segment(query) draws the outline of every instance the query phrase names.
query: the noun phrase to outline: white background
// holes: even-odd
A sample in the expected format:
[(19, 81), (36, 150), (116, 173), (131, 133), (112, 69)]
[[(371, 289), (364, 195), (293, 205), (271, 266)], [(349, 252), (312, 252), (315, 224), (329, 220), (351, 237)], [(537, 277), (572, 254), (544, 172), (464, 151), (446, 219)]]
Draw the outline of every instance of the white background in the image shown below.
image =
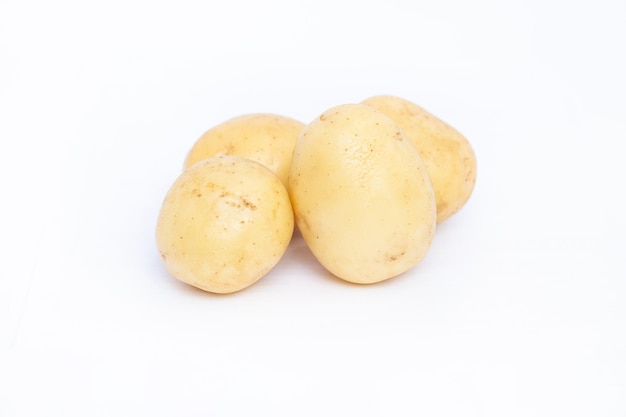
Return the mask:
[[(626, 281), (624, 200), (626, 121), (626, 3), (620, 0), (574, 1), (320, 1), (54, 1), (0, 0), (0, 416), (35, 416), (622, 416), (626, 415)], [(163, 196), (180, 171), (188, 148), (203, 131), (229, 118), (250, 112), (273, 112), (308, 122), (333, 105), (360, 101), (375, 94), (394, 94), (418, 103), (465, 134), (476, 151), (479, 170), (474, 195), (462, 211), (439, 227), (428, 257), (409, 273), (377, 285), (356, 287), (328, 275), (297, 237), (278, 266), (254, 286), (231, 296), (214, 296), (181, 284), (164, 272), (153, 241), (155, 221)]]

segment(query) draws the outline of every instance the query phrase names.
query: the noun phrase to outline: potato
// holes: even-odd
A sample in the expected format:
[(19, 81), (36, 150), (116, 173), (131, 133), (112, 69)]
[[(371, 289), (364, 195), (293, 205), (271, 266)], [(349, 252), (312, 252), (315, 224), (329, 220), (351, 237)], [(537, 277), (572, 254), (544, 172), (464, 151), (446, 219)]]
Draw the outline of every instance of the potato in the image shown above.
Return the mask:
[(437, 223), (441, 223), (460, 210), (470, 198), (475, 184), (477, 167), (475, 154), (470, 144), (464, 136), (455, 129), (417, 105), (401, 98), (392, 96), (376, 96), (364, 100), (362, 103), (375, 107), (395, 121), (417, 148), (425, 163), (435, 191), (437, 206)]
[(253, 284), (274, 267), (282, 257), (291, 239), (294, 228), (294, 218), (287, 191), (275, 174), (258, 162), (235, 156), (221, 156), (199, 162), (183, 172), (172, 185), (164, 199), (157, 221), (156, 232), (157, 245), (163, 262), (170, 273), (181, 281), (210, 292), (219, 293), (230, 293), (241, 290)]
[(207, 131), (197, 139), (187, 156), (184, 165), (185, 169), (197, 162), (208, 158), (223, 155), (236, 155), (257, 161), (264, 165), (274, 172), (286, 186), (293, 150), (296, 140), (304, 125), (300, 122), (283, 116), (271, 114), (247, 114), (229, 120), (218, 125)]
[(361, 104), (344, 104), (330, 109), (305, 127), (295, 146), (289, 178), (289, 191), (297, 225), (306, 243), (320, 263), (333, 274), (346, 281), (365, 284), (379, 282), (401, 274), (416, 265), (426, 254), (431, 244), (436, 224), (436, 209), (433, 189), (424, 164), (416, 149), (391, 119), (372, 107)]

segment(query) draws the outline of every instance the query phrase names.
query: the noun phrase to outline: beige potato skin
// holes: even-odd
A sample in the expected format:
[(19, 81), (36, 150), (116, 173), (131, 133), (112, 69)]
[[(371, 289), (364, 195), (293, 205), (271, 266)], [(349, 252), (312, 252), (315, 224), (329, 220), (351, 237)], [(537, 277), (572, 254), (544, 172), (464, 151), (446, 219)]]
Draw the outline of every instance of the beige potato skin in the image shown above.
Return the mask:
[(330, 109), (305, 127), (295, 146), (289, 179), (289, 189), (297, 225), (304, 239), (314, 255), (325, 268), (338, 277), (350, 282), (364, 284), (379, 282), (401, 274), (417, 264), (427, 253), (435, 231), (436, 213), (434, 194), (424, 163), (415, 148), (391, 119), (372, 107), (360, 104), (345, 104)]
[(278, 115), (260, 113), (239, 116), (224, 122), (207, 131), (197, 139), (188, 154), (184, 163), (185, 169), (204, 159), (224, 155), (236, 155), (257, 161), (264, 165), (274, 172), (286, 186), (293, 149), (298, 136), (305, 125), (297, 120)]
[(212, 293), (231, 293), (244, 289), (257, 281), (276, 265), (283, 255), (291, 239), (294, 227), (294, 220), (288, 194), (284, 186), (274, 174), (260, 163), (236, 156), (221, 156), (199, 162), (182, 173), (172, 185), (165, 198), (158, 217), (156, 229), (156, 242), (164, 265), (173, 276), (186, 283)]
[(417, 105), (404, 99), (393, 96), (375, 96), (367, 99), (361, 103), (372, 106), (383, 112), (397, 123), (417, 148), (427, 166), (428, 172), (435, 191), (437, 206), (437, 223), (443, 222), (461, 209), (469, 199), (473, 191), (476, 179), (477, 164), (475, 154), (468, 140), (454, 128)]

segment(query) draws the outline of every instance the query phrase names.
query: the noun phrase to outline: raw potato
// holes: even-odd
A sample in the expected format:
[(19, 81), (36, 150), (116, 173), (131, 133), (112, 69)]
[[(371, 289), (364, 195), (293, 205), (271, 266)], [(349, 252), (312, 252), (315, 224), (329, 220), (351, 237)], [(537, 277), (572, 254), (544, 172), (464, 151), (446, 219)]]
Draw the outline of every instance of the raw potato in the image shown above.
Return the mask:
[(248, 287), (265, 275), (282, 257), (291, 239), (294, 227), (294, 220), (288, 194), (284, 186), (274, 174), (260, 163), (236, 156), (223, 156), (205, 160), (194, 165), (182, 173), (168, 191), (159, 214), (156, 230), (157, 245), (166, 268), (175, 277), (184, 282), (210, 292), (219, 293), (231, 293)]
[(289, 179), (289, 189), (297, 225), (309, 248), (324, 267), (339, 278), (356, 283), (375, 283), (395, 276), (413, 267), (427, 254), (435, 231), (436, 213), (434, 194), (425, 166), (416, 149), (391, 119), (372, 107), (360, 104), (344, 104), (330, 109), (304, 128), (295, 146)]
[(236, 155), (257, 161), (264, 165), (274, 172), (286, 186), (293, 149), (298, 136), (305, 124), (283, 116), (271, 114), (248, 114), (231, 119), (214, 127), (206, 132), (197, 140), (188, 154), (184, 164), (185, 169), (197, 162), (208, 158), (223, 155)]
[(383, 112), (397, 123), (417, 148), (425, 162), (435, 191), (437, 206), (437, 224), (442, 222), (460, 210), (471, 196), (476, 179), (476, 158), (471, 146), (465, 137), (452, 127), (412, 102), (393, 96), (377, 96), (365, 99), (363, 103), (374, 107)]

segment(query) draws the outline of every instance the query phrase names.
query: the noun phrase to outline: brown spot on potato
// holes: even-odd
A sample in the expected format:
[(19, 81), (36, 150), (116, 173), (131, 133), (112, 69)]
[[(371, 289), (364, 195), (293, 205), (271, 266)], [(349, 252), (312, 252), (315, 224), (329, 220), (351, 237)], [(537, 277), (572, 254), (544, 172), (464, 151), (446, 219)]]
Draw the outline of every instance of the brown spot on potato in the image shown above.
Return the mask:
[(256, 205), (245, 198), (243, 197), (241, 197), (241, 199), (243, 203), (244, 206), (252, 210), (256, 210), (257, 208), (257, 206)]
[(400, 258), (404, 256), (406, 252), (404, 251), (397, 254), (389, 255), (387, 258), (387, 262), (394, 262), (398, 260)]

